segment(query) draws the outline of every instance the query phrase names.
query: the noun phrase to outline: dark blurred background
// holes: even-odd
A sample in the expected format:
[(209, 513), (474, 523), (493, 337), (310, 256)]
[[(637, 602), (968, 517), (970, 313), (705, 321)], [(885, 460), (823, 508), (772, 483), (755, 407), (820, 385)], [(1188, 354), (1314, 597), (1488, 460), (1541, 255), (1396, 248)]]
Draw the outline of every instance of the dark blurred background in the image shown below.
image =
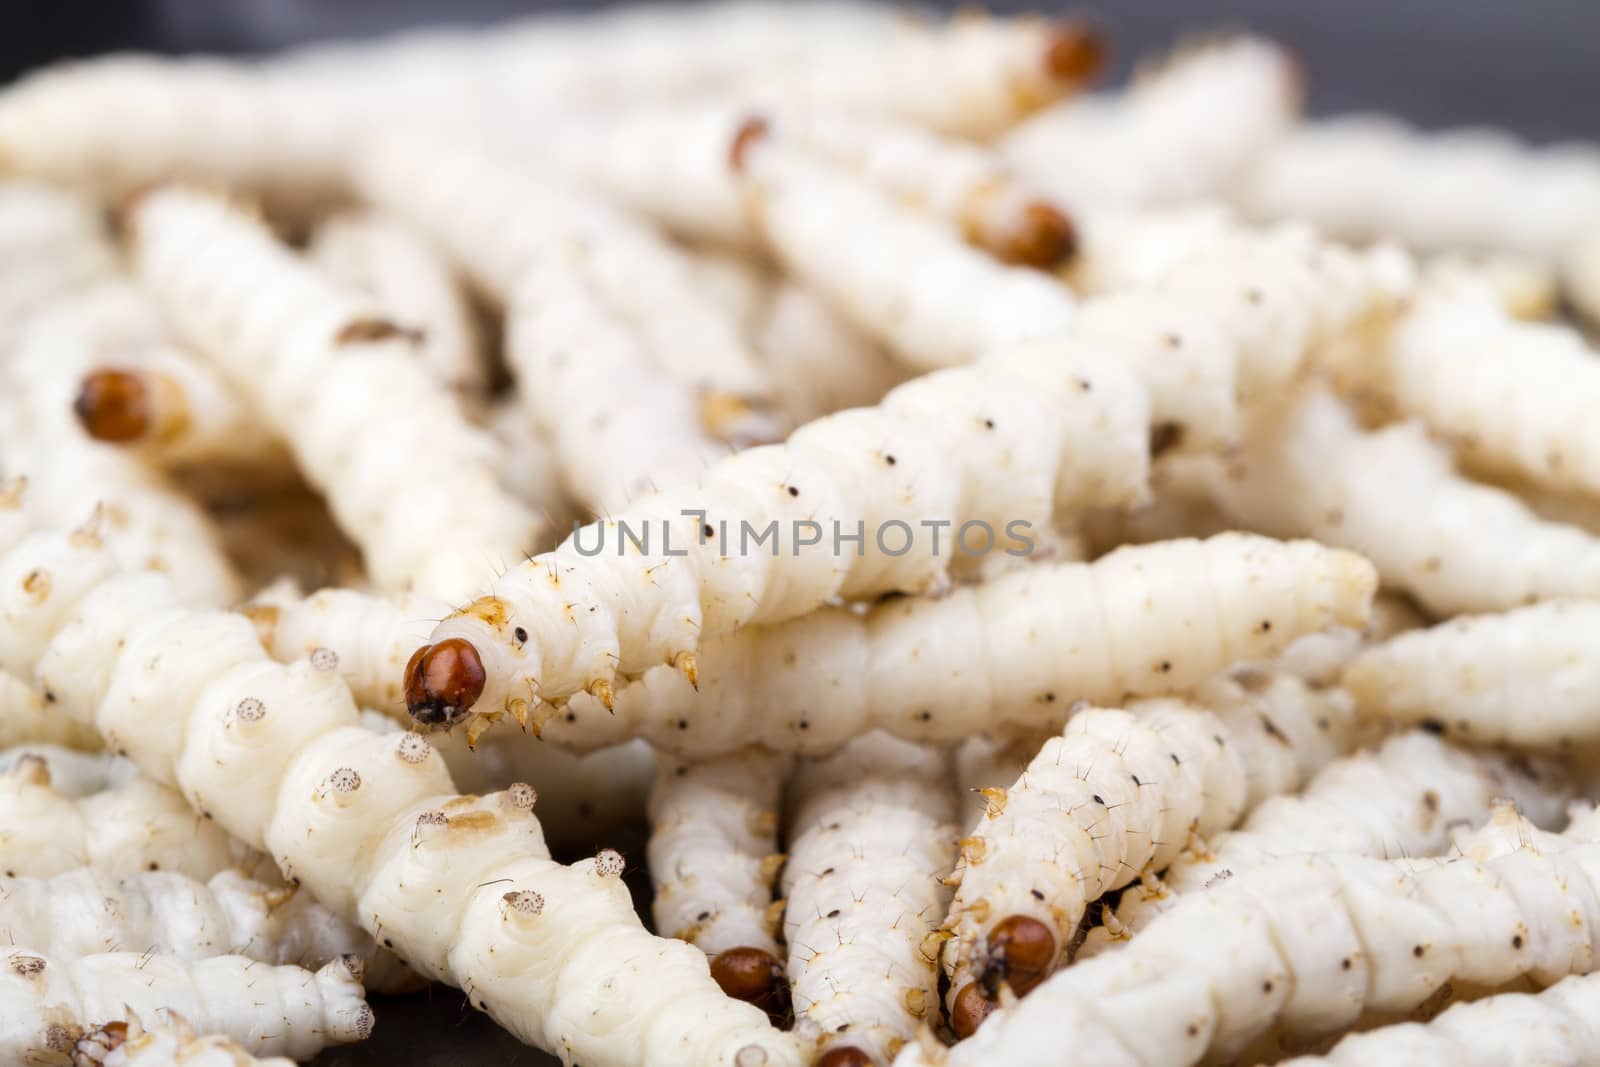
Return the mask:
[[(1305, 56), (1312, 75), (1311, 106), (1317, 112), (1383, 108), (1429, 126), (1482, 122), (1508, 126), (1536, 140), (1600, 135), (1600, 0), (1202, 0), (1107, 0), (1095, 11), (1115, 36), (1122, 71), (1137, 54), (1168, 44), (1182, 31), (1221, 25), (1245, 26), (1287, 41)], [(602, 6), (534, 0), (116, 0), (45, 2), (0, 0), (0, 81), (51, 59), (117, 49), (242, 52), (267, 50), (315, 38), (362, 36), (402, 26), (430, 23), (478, 23), (521, 13)], [(990, 7), (1013, 12), (1041, 5), (997, 0)], [(1045, 4), (1045, 10), (1067, 11), (1084, 5)]]
[[(1138, 55), (1162, 49), (1185, 33), (1217, 28), (1248, 28), (1286, 41), (1302, 55), (1309, 69), (1313, 113), (1382, 108), (1431, 127), (1481, 122), (1508, 127), (1531, 139), (1600, 138), (1600, 0), (1174, 0), (1107, 0), (1101, 5), (1043, 5), (1046, 11), (1092, 10), (1115, 38), (1120, 78)], [(115, 50), (252, 53), (319, 38), (365, 36), (405, 26), (442, 23), (473, 24), (542, 10), (595, 8), (602, 5), (510, 0), (66, 0), (54, 3), (0, 0), (0, 82), (51, 60)], [(438, 987), (419, 997), (375, 1002), (380, 1022), (372, 1042), (329, 1052), (317, 1060), (318, 1067), (364, 1067), (371, 1064), (434, 1066), (521, 1064), (530, 1067), (557, 1062), (520, 1045), (470, 1009), (458, 991)], [(642, 841), (604, 842), (623, 848), (634, 876), (642, 863)], [(1040, 5), (999, 0), (985, 6), (1002, 11), (1036, 10)]]

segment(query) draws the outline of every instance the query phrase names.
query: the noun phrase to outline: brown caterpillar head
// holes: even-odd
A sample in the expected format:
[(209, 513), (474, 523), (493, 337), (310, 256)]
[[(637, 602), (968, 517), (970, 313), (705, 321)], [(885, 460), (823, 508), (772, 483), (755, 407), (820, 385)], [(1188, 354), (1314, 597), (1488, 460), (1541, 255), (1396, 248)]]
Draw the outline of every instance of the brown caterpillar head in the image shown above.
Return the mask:
[(1047, 976), (1054, 961), (1056, 950), (1055, 935), (1045, 924), (1032, 917), (1013, 915), (1002, 920), (990, 930), (987, 940), (987, 953), (977, 983), (990, 998), (997, 998), (1000, 985), (1004, 982), (1018, 998), (1029, 992)]
[(1087, 83), (1098, 77), (1107, 67), (1110, 55), (1110, 46), (1105, 34), (1085, 19), (1065, 19), (1053, 26), (1045, 51), (1044, 64), (1049, 75), (1060, 82), (1071, 84)]
[(969, 982), (958, 991), (952, 1006), (950, 1017), (951, 1028), (959, 1039), (969, 1038), (998, 1006), (997, 1000), (986, 994), (978, 982)]
[(751, 146), (768, 135), (770, 131), (770, 125), (767, 119), (759, 115), (750, 115), (741, 122), (730, 142), (728, 160), (730, 168), (738, 173), (744, 169), (746, 158)]
[(872, 1058), (865, 1051), (853, 1046), (842, 1045), (831, 1048), (815, 1060), (814, 1067), (874, 1067)]
[(82, 381), (73, 405), (75, 414), (84, 431), (93, 439), (113, 443), (125, 443), (138, 440), (150, 431), (152, 422), (149, 392), (142, 377), (135, 372), (112, 368), (102, 368), (89, 373)]
[(1060, 268), (1075, 256), (1079, 247), (1078, 233), (1071, 219), (1056, 206), (1044, 200), (1031, 200), (1023, 208), (1021, 220), (1002, 247), (996, 250), (1000, 258), (1010, 264), (1048, 270)]
[(464, 719), (483, 691), (486, 681), (486, 673), (479, 653), (471, 643), (461, 638), (450, 638), (418, 649), (409, 660), (405, 672), (405, 696), (409, 712), (416, 722), (428, 727), (452, 726)]
[(728, 996), (751, 1004), (765, 1011), (776, 1020), (782, 1018), (788, 1011), (788, 986), (782, 963), (767, 950), (753, 947), (737, 947), (720, 952), (710, 960), (711, 976)]

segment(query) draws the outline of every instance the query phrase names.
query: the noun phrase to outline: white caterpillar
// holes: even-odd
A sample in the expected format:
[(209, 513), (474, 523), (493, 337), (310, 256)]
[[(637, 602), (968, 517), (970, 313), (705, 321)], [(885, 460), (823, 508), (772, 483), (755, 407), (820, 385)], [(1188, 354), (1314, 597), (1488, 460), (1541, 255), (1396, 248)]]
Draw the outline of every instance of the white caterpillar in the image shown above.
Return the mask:
[[(1124, 504), (1139, 496), (1146, 467), (1149, 419), (1138, 384), (1120, 367), (1054, 353), (1020, 352), (978, 368), (957, 368), (900, 385), (878, 406), (821, 419), (796, 433), (787, 444), (748, 450), (714, 464), (696, 487), (646, 498), (619, 518), (587, 527), (557, 549), (516, 566), (435, 629), (407, 697), (414, 715), (430, 723), (461, 721), (475, 706), (481, 714), (530, 718), (538, 701), (558, 703), (586, 689), (608, 699), (615, 680), (667, 662), (691, 670), (698, 641), (756, 622), (770, 623), (810, 612), (833, 596), (866, 597), (891, 591), (924, 592), (942, 587), (961, 526), (987, 523), (999, 548), (1026, 550), (1016, 533), (1049, 529), (1054, 515), (1087, 506)], [(648, 544), (629, 543), (623, 525), (648, 535)], [(755, 536), (777, 537), (747, 552), (747, 528)], [(461, 662), (464, 674), (444, 668)]]
[[(1259, 216), (1305, 218), (1342, 237), (1354, 240), (1397, 238), (1424, 251), (1466, 249), (1524, 254), (1566, 271), (1566, 284), (1586, 314), (1600, 313), (1600, 278), (1593, 255), (1600, 230), (1600, 156), (1589, 146), (1574, 143), (1535, 149), (1499, 132), (1476, 128), (1425, 134), (1385, 117), (1349, 115), (1304, 124), (1260, 156), (1235, 192), (1242, 207)], [(1528, 208), (1510, 213), (1501, 207), (1513, 197)]]
[(1106, 1065), (1190, 1064), (1207, 1054), (1226, 1059), (1278, 1020), (1289, 1034), (1337, 1031), (1367, 1011), (1400, 1012), (1414, 1009), (1448, 981), (1494, 989), (1526, 974), (1541, 985), (1595, 969), (1600, 845), (1580, 844), (1546, 856), (1528, 848), (1484, 864), (1462, 859), (1411, 872), (1389, 861), (1349, 856), (1290, 857), (1232, 876), (1205, 893), (1189, 895), (1122, 950), (1060, 971), (1023, 1001), (994, 1013), (976, 1035), (946, 1054), (926, 1047), (909, 1048), (899, 1063), (1050, 1065), (1064, 1046), (1086, 1061)]
[(952, 752), (955, 780), (964, 800), (957, 820), (961, 826), (971, 826), (984, 816), (989, 806), (989, 798), (984, 791), (1003, 788), (1017, 780), (1039, 749), (1045, 738), (1025, 735), (1013, 738), (978, 735), (959, 743)]
[(89, 749), (98, 746), (98, 740), (92, 731), (66, 717), (55, 714), (41, 692), (10, 674), (0, 670), (0, 750), (27, 743), (63, 745), (72, 748)]
[(371, 297), (404, 327), (418, 332), (417, 353), (426, 370), (435, 378), (469, 399), (484, 392), (488, 371), (477, 327), (465, 297), (437, 250), (421, 236), (397, 221), (372, 213), (352, 212), (331, 217), (317, 227), (307, 253), (311, 261), (338, 281)]
[(1169, 865), (1196, 835), (1203, 838), (1228, 827), (1262, 799), (1293, 788), (1347, 747), (1353, 716), (1346, 702), (1316, 693), (1294, 678), (1251, 670), (1228, 682), (1201, 687), (1196, 704), (1164, 699), (1132, 705), (1127, 711), (1094, 708), (1074, 714), (1062, 735), (1048, 740), (1012, 786), (985, 790), (989, 808), (963, 843), (957, 890), (945, 926), (952, 939), (944, 947), (954, 1027), (961, 1037), (973, 1033), (1004, 987), (1024, 995), (1065, 960), (1080, 921), (1094, 900)]
[(86, 1067), (294, 1067), (293, 1061), (282, 1057), (256, 1058), (237, 1042), (221, 1034), (198, 1035), (180, 1013), (164, 1008), (157, 1010), (148, 1020), (131, 1011), (127, 1019), (107, 1023), (79, 1037), (72, 1046), (71, 1055)]
[(169, 870), (115, 875), (87, 867), (49, 877), (7, 879), (0, 902), (0, 931), (6, 944), (25, 945), (47, 957), (68, 960), (99, 953), (140, 950), (187, 961), (232, 954), (275, 965), (290, 964), (314, 967), (346, 955), (363, 960), (365, 987), (377, 991), (403, 991), (416, 986), (416, 978), (392, 957), (378, 950), (368, 935), (303, 893), (258, 882), (235, 870), (223, 871), (204, 882)]
[(1510, 993), (1454, 1005), (1430, 1022), (1400, 1024), (1352, 1035), (1339, 1042), (1327, 1055), (1299, 1057), (1280, 1062), (1286, 1067), (1364, 1067), (1371, 1064), (1451, 1063), (1463, 1067), (1539, 1067), (1550, 1064), (1591, 1062), (1600, 1052), (1600, 975), (1569, 976), (1542, 993)]
[(1396, 424), (1375, 432), (1362, 431), (1346, 408), (1330, 393), (1313, 387), (1255, 427), (1244, 450), (1212, 464), (1211, 489), (1226, 513), (1250, 528), (1277, 536), (1305, 536), (1362, 553), (1373, 561), (1385, 586), (1407, 592), (1434, 615), (1501, 610), (1539, 600), (1600, 595), (1600, 539), (1580, 529), (1543, 521), (1510, 493), (1471, 482), (1455, 473), (1448, 455), (1415, 423)]
[(1457, 456), (1469, 468), (1559, 491), (1600, 494), (1600, 439), (1594, 434), (1589, 414), (1600, 401), (1600, 365), (1593, 350), (1575, 330), (1553, 324), (1520, 322), (1509, 316), (1490, 291), (1457, 283), (1421, 293), (1382, 343), (1352, 349), (1335, 367), (1349, 388), (1377, 397), (1403, 414), (1417, 417), (1452, 445)]
[(494, 403), (488, 419), (488, 428), (501, 449), (502, 457), (499, 466), (500, 481), (518, 499), (544, 516), (546, 527), (554, 532), (572, 529), (571, 515), (574, 508), (561, 486), (559, 464), (549, 435), (540, 427), (516, 398), (512, 397)]
[(639, 922), (621, 880), (622, 858), (611, 850), (569, 868), (549, 859), (526, 785), (482, 798), (460, 796), (436, 752), (417, 734), (381, 735), (359, 728), (358, 712), (328, 652), (288, 667), (268, 660), (247, 618), (174, 609), (170, 588), (155, 574), (110, 575), (104, 548), (81, 536), (25, 540), (4, 562), (26, 572), (60, 559), (78, 582), (55, 581), (51, 596), (5, 618), (5, 624), (45, 638), (37, 676), (58, 695), (64, 713), (92, 719), (110, 747), (123, 751), (149, 776), (176, 783), (195, 809), (248, 845), (270, 852), (281, 871), (424, 975), (451, 981), (523, 1040), (597, 1067), (710, 1064), (732, 1067), (798, 1065), (798, 1051), (756, 1008), (727, 999), (711, 979), (704, 955), (689, 945), (650, 937)]
[(113, 273), (114, 255), (106, 240), (104, 223), (90, 202), (56, 186), (12, 179), (0, 180), (0, 279), (0, 354), (9, 354), (13, 342), (30, 316), (45, 305)]
[(46, 759), (24, 759), (0, 778), (0, 871), (7, 879), (20, 876), (49, 877), (86, 866), (111, 876), (163, 869), (203, 880), (241, 863), (251, 867), (259, 859), (234, 841), (222, 829), (197, 815), (174, 790), (141, 776), (104, 790), (77, 797), (55, 789)]
[(367, 1039), (374, 1026), (374, 1014), (363, 998), (361, 959), (352, 956), (336, 959), (314, 974), (299, 967), (266, 965), (240, 956), (225, 955), (194, 961), (130, 952), (105, 953), (68, 960), (45, 956), (27, 947), (15, 947), (0, 955), (0, 1054), (10, 1063), (62, 1063), (82, 1035), (111, 1021), (154, 1016), (160, 1010), (175, 1011), (205, 1031), (223, 1034), (253, 1053), (310, 1059), (328, 1045)]
[(1486, 615), (1461, 617), (1428, 629), (1401, 634), (1360, 653), (1347, 668), (1342, 680), (1367, 715), (1410, 724), (1421, 724), (1474, 744), (1501, 742), (1540, 748), (1563, 748), (1595, 738), (1600, 718), (1600, 603), (1554, 602)]
[(1391, 738), (1376, 749), (1352, 755), (1327, 766), (1296, 795), (1271, 797), (1254, 810), (1238, 829), (1193, 846), (1167, 868), (1160, 882), (1128, 890), (1115, 912), (1117, 934), (1092, 932), (1085, 948), (1091, 952), (1146, 927), (1158, 914), (1174, 906), (1180, 894), (1194, 892), (1280, 856), (1310, 853), (1338, 853), (1394, 859), (1438, 854), (1450, 843), (1450, 830), (1459, 823), (1484, 821), (1497, 797), (1511, 797), (1528, 812), (1536, 823), (1557, 822), (1571, 794), (1562, 786), (1558, 768), (1521, 763), (1493, 753), (1469, 754), (1427, 733), (1413, 731)]
[(888, 1063), (925, 1021), (938, 1015), (937, 929), (951, 895), (944, 881), (956, 858), (956, 798), (950, 784), (949, 753), (875, 733), (858, 738), (833, 755), (802, 766), (793, 781), (789, 856), (784, 871), (784, 929), (797, 1032), (816, 1043), (822, 1067)]
[[(124, 785), (137, 776), (138, 772), (127, 760), (106, 751), (83, 751), (46, 743), (27, 743), (0, 749), (0, 772), (10, 773), (26, 764), (35, 763), (43, 765), (50, 788), (63, 797), (77, 799)], [(30, 782), (41, 777), (35, 769), (21, 776)], [(89, 739), (97, 745), (100, 737), (91, 730), (87, 731)]]
[(952, 743), (976, 733), (1057, 729), (1074, 701), (1118, 702), (1127, 694), (1164, 694), (1193, 687), (1237, 661), (1270, 659), (1303, 633), (1365, 622), (1375, 578), (1359, 557), (1304, 542), (1280, 543), (1249, 535), (1227, 534), (1205, 541), (1178, 541), (1121, 550), (1092, 564), (1033, 564), (938, 599), (901, 598), (862, 613), (833, 607), (779, 626), (750, 628), (706, 645), (698, 658), (698, 691), (676, 672), (661, 669), (617, 692), (609, 711), (593, 697), (577, 698), (563, 712), (538, 716), (544, 739), (582, 749), (640, 735), (666, 751), (705, 758), (757, 743), (774, 750), (823, 754), (876, 727), (913, 740)]
[(486, 439), (469, 427), (390, 326), (363, 301), (348, 296), (274, 241), (262, 228), (223, 202), (192, 192), (166, 189), (141, 199), (131, 217), (136, 268), (181, 333), (207, 352), (241, 388), (252, 390), (266, 420), (285, 437), (303, 473), (324, 492), (341, 526), (360, 544), (371, 572), (381, 585), (449, 595), (471, 587), (524, 552), (537, 536), (537, 520), (499, 487), (489, 466), (493, 451)]
[(1152, 70), (1144, 71), (1124, 93), (1070, 101), (1050, 109), (1009, 131), (1000, 144), (1005, 158), (1023, 174), (1074, 209), (1110, 205), (1149, 208), (1209, 199), (1225, 192), (1242, 169), (1289, 128), (1301, 105), (1304, 83), (1296, 62), (1282, 47), (1262, 39), (1241, 37), (1181, 47)]

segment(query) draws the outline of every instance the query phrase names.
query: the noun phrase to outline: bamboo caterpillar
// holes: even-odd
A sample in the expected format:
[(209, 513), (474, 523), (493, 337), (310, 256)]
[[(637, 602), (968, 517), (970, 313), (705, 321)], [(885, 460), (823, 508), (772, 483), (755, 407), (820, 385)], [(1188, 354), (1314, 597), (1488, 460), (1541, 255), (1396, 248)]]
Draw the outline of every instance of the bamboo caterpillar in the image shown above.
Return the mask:
[(1261, 799), (1291, 789), (1346, 748), (1352, 716), (1336, 697), (1319, 695), (1291, 677), (1251, 671), (1197, 692), (1198, 705), (1170, 699), (1133, 704), (1127, 711), (1093, 708), (1073, 715), (1062, 734), (1047, 741), (1012, 786), (984, 790), (989, 807), (962, 845), (962, 859), (952, 879), (958, 885), (944, 928), (951, 938), (943, 948), (953, 1025), (960, 1037), (975, 1031), (1007, 985), (1016, 996), (1026, 994), (1065, 960), (1080, 922), (1095, 899), (1169, 865), (1192, 840), (1227, 828)]
[(374, 1014), (363, 998), (361, 959), (351, 956), (336, 959), (314, 973), (292, 966), (270, 966), (239, 956), (224, 955), (193, 961), (133, 952), (104, 953), (68, 960), (45, 956), (28, 947), (9, 948), (0, 959), (0, 1053), (10, 1063), (65, 1063), (79, 1038), (112, 1021), (155, 1016), (159, 1010), (176, 1011), (194, 1025), (237, 1041), (251, 1053), (309, 1059), (328, 1045), (365, 1040), (373, 1030)]
[(1181, 47), (1152, 70), (1144, 71), (1124, 93), (1069, 101), (1047, 110), (1009, 131), (999, 144), (1004, 157), (1024, 175), (1073, 208), (1115, 205), (1143, 208), (1173, 205), (1212, 198), (1226, 191), (1240, 172), (1288, 129), (1300, 109), (1304, 92), (1302, 72), (1288, 52), (1277, 44), (1257, 38), (1238, 37)]
[[(83, 751), (47, 743), (26, 743), (0, 749), (0, 772), (10, 773), (27, 764), (39, 762), (43, 765), (50, 788), (64, 798), (80, 799), (101, 791), (122, 786), (137, 776), (137, 770), (125, 759), (103, 751)], [(39, 777), (35, 771), (29, 771), (21, 776), (30, 781)], [(98, 735), (90, 729), (89, 734), (94, 743), (99, 744)]]
[[(580, 530), (557, 549), (510, 569), (467, 608), (445, 619), (409, 675), (408, 705), (428, 724), (460, 721), (472, 713), (530, 718), (537, 700), (558, 703), (585, 689), (608, 698), (614, 681), (669, 662), (691, 672), (698, 641), (755, 622), (776, 622), (812, 611), (832, 596), (863, 597), (891, 591), (924, 592), (942, 587), (963, 524), (988, 523), (997, 547), (1026, 552), (1017, 532), (1048, 528), (1054, 515), (1087, 506), (1127, 503), (1141, 492), (1149, 421), (1139, 387), (1124, 370), (1108, 363), (1023, 352), (978, 368), (957, 368), (898, 386), (879, 406), (817, 420), (782, 445), (747, 450), (710, 467), (697, 487), (647, 498), (624, 515)], [(745, 528), (762, 537), (773, 526), (777, 547), (740, 550)], [(576, 631), (563, 621), (569, 603), (583, 625)]]
[(1426, 727), (1473, 744), (1504, 743), (1539, 748), (1563, 748), (1592, 739), (1600, 722), (1595, 634), (1600, 633), (1600, 605), (1586, 602), (1552, 602), (1494, 614), (1461, 617), (1428, 629), (1404, 633), (1361, 652), (1347, 668), (1342, 679), (1366, 715)]
[(1281, 1062), (1286, 1067), (1363, 1067), (1368, 1064), (1449, 1063), (1467, 1067), (1537, 1067), (1548, 1064), (1590, 1062), (1600, 1048), (1600, 975), (1569, 976), (1541, 993), (1509, 993), (1454, 1005), (1430, 1022), (1398, 1024), (1348, 1036), (1325, 1055), (1300, 1057)]
[(571, 529), (573, 506), (560, 484), (559, 465), (550, 436), (532, 419), (522, 404), (513, 397), (493, 404), (487, 427), (500, 447), (503, 456), (498, 465), (501, 484), (518, 499), (544, 516), (546, 529), (564, 532)]
[[(622, 857), (610, 849), (571, 867), (552, 862), (532, 809), (534, 790), (521, 784), (487, 797), (461, 797), (433, 748), (416, 734), (382, 735), (364, 730), (330, 651), (286, 667), (269, 661), (244, 616), (173, 609), (164, 578), (151, 573), (114, 575), (81, 559), (76, 573), (98, 573), (98, 581), (55, 584), (52, 604), (15, 622), (47, 637), (38, 667), (39, 681), (57, 693), (64, 713), (92, 719), (104, 738), (153, 778), (175, 782), (202, 819), (271, 854), (281, 871), (339, 914), (355, 921), (422, 975), (449, 980), (524, 1041), (597, 1066), (707, 1064), (738, 1067), (798, 1065), (798, 1049), (755, 1008), (724, 997), (696, 948), (646, 934), (621, 881)], [(19, 553), (106, 555), (81, 531), (50, 544), (27, 540), (7, 557), (7, 565), (32, 567)], [(671, 1010), (649, 1010), (650, 998), (671, 1000)]]
[(695, 945), (711, 957), (712, 974), (726, 992), (781, 1017), (787, 1001), (773, 899), (774, 884), (784, 859), (778, 848), (778, 803), (790, 767), (787, 758), (750, 748), (719, 759), (694, 764), (662, 756), (649, 797), (651, 833), (647, 857), (654, 890), (653, 911), (657, 930)]
[(55, 715), (40, 691), (8, 673), (0, 671), (0, 749), (10, 750), (15, 746), (25, 744), (63, 745), (69, 748), (86, 749), (97, 747), (98, 739), (92, 730), (86, 730), (82, 725), (62, 716)]
[(83, 62), (58, 64), (28, 76), (0, 96), (0, 149), (11, 172), (81, 190), (102, 201), (116, 202), (154, 184), (176, 178), (264, 197), (276, 211), (303, 217), (338, 194), (340, 169), (349, 147), (350, 108), (335, 106), (316, 84), (274, 76), (262, 69), (211, 59), (174, 60), (149, 56), (120, 55)]
[(1256, 426), (1244, 450), (1212, 466), (1211, 489), (1226, 513), (1253, 529), (1279, 536), (1306, 536), (1363, 553), (1374, 562), (1385, 585), (1408, 593), (1433, 615), (1502, 610), (1537, 600), (1600, 595), (1600, 540), (1580, 529), (1542, 521), (1510, 493), (1471, 482), (1454, 472), (1448, 454), (1415, 423), (1396, 424), (1375, 432), (1362, 431), (1349, 411), (1330, 393), (1313, 387)]
[(1060, 971), (1020, 1003), (998, 1010), (972, 1038), (943, 1055), (925, 1046), (908, 1049), (900, 1064), (1054, 1064), (1061, 1047), (1094, 1064), (1190, 1064), (1207, 1054), (1226, 1059), (1277, 1020), (1289, 1034), (1337, 1031), (1367, 1011), (1400, 1012), (1414, 1009), (1448, 981), (1492, 989), (1525, 975), (1543, 986), (1594, 969), (1600, 845), (1578, 844), (1551, 855), (1525, 849), (1484, 864), (1461, 858), (1413, 872), (1391, 862), (1354, 856), (1300, 856), (1236, 874), (1205, 893), (1188, 896), (1122, 950)]
[(1462, 822), (1478, 823), (1487, 818), (1497, 797), (1509, 797), (1529, 812), (1536, 823), (1555, 823), (1570, 798), (1557, 767), (1520, 762), (1494, 753), (1470, 754), (1426, 733), (1413, 731), (1392, 737), (1376, 749), (1349, 756), (1322, 769), (1297, 795), (1271, 797), (1254, 810), (1239, 828), (1192, 847), (1168, 866), (1159, 883), (1128, 890), (1115, 911), (1116, 935), (1092, 933), (1086, 947), (1091, 951), (1144, 929), (1159, 914), (1173, 907), (1182, 894), (1195, 892), (1280, 856), (1311, 853), (1348, 854), (1393, 859), (1439, 854), (1450, 842), (1450, 830)]
[[(230, 378), (255, 392), (262, 415), (285, 439), (306, 477), (324, 492), (339, 523), (361, 547), (370, 570), (380, 585), (447, 594), (470, 588), (521, 555), (537, 536), (537, 520), (498, 486), (489, 467), (492, 451), (487, 439), (470, 427), (415, 360), (409, 344), (367, 304), (344, 293), (282, 247), (247, 217), (223, 202), (192, 192), (165, 189), (142, 198), (131, 215), (137, 270), (179, 330), (212, 357)], [(398, 423), (373, 416), (369, 408), (379, 404), (403, 414)], [(407, 501), (403, 511), (390, 506), (395, 498)]]
[(204, 882), (169, 870), (114, 875), (88, 866), (46, 878), (8, 878), (0, 905), (0, 930), (7, 944), (24, 945), (46, 957), (67, 960), (100, 953), (138, 949), (186, 961), (233, 954), (270, 964), (316, 967), (345, 955), (362, 960), (366, 988), (383, 993), (416, 987), (416, 977), (392, 957), (378, 950), (369, 936), (304, 893), (255, 881), (236, 869), (224, 871)]
[(47, 878), (86, 866), (110, 875), (124, 875), (144, 871), (170, 871), (201, 880), (238, 865), (257, 867), (260, 859), (232, 840), (226, 832), (196, 814), (174, 790), (140, 776), (98, 792), (79, 797), (53, 788), (49, 761), (24, 759), (0, 778), (0, 873), (7, 879), (24, 876)]
[(951, 743), (977, 733), (1058, 729), (1075, 700), (1118, 701), (1128, 694), (1165, 694), (1193, 687), (1237, 661), (1269, 659), (1302, 634), (1338, 624), (1363, 624), (1375, 579), (1364, 560), (1305, 542), (1285, 543), (1230, 533), (1205, 541), (1179, 541), (1118, 551), (1092, 564), (1034, 564), (935, 600), (911, 598), (891, 601), (864, 613), (833, 607), (779, 626), (750, 628), (705, 645), (697, 658), (698, 690), (676, 672), (664, 668), (616, 692), (609, 711), (594, 697), (581, 697), (541, 721), (542, 736), (553, 743), (582, 749), (640, 735), (662, 750), (703, 759), (757, 743), (773, 750), (823, 754), (876, 727), (910, 740)]
[[(1425, 134), (1388, 118), (1371, 115), (1348, 115), (1304, 124), (1259, 156), (1233, 193), (1243, 208), (1258, 216), (1304, 218), (1346, 239), (1396, 238), (1420, 249), (1516, 253), (1564, 269), (1568, 290), (1586, 315), (1600, 310), (1590, 256), (1600, 229), (1600, 158), (1590, 146), (1570, 144), (1533, 148), (1497, 131), (1470, 128)], [(1507, 212), (1500, 208), (1510, 196), (1529, 203), (1527, 211)]]
[(790, 786), (794, 810), (789, 821), (790, 851), (784, 870), (784, 930), (798, 1035), (816, 1042), (821, 1067), (887, 1064), (924, 1021), (938, 1013), (937, 929), (950, 897), (945, 881), (956, 857), (956, 798), (949, 786), (951, 766), (948, 752), (874, 733), (855, 739), (835, 754), (802, 766)]
[(114, 257), (106, 239), (104, 223), (87, 200), (55, 186), (7, 178), (0, 181), (0, 279), (0, 354), (8, 354), (21, 328), (37, 309), (109, 275), (114, 269)]
[(403, 327), (418, 332), (417, 356), (431, 375), (466, 398), (476, 397), (486, 389), (488, 369), (477, 328), (465, 296), (435, 248), (426, 239), (398, 221), (373, 213), (350, 212), (325, 219), (314, 232), (307, 255), (313, 263), (334, 279), (370, 297)]
[(182, 1014), (162, 1007), (147, 1020), (130, 1011), (127, 1019), (107, 1023), (79, 1037), (70, 1049), (76, 1067), (81, 1063), (85, 1067), (294, 1067), (293, 1061), (281, 1057), (255, 1058), (238, 1042), (222, 1035), (197, 1035)]
[(1452, 446), (1458, 459), (1470, 469), (1559, 491), (1600, 494), (1600, 448), (1587, 415), (1600, 400), (1600, 368), (1593, 350), (1576, 331), (1555, 324), (1519, 322), (1507, 314), (1491, 292), (1480, 286), (1457, 284), (1422, 292), (1382, 343), (1353, 349), (1333, 364), (1344, 387), (1378, 399), (1402, 414), (1418, 417)]

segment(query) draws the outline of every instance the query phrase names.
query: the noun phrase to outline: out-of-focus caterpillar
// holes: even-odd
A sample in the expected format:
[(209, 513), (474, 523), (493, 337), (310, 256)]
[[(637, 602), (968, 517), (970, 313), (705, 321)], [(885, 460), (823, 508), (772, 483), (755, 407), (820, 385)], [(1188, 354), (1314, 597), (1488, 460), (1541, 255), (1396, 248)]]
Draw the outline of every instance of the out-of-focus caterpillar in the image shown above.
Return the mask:
[(127, 1019), (106, 1023), (80, 1036), (73, 1044), (69, 1054), (84, 1067), (282, 1067), (294, 1067), (293, 1061), (282, 1057), (256, 1058), (237, 1042), (223, 1035), (197, 1035), (182, 1014), (161, 1007), (148, 1019), (130, 1011)]

